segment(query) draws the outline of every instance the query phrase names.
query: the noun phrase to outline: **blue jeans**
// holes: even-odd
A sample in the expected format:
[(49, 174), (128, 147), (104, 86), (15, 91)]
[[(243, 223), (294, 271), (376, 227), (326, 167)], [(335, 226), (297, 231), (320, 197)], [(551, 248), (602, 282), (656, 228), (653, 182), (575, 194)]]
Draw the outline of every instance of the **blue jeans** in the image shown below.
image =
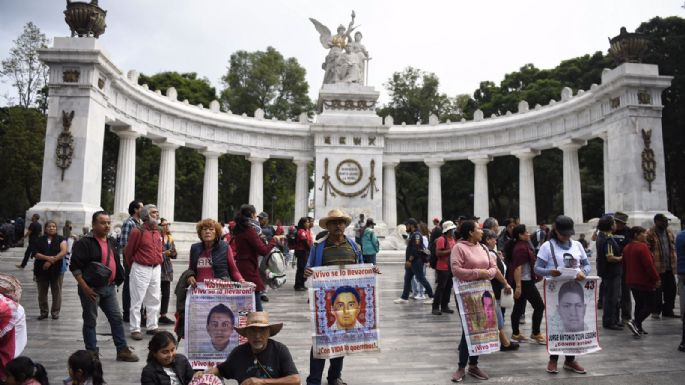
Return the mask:
[[(313, 357), (313, 347), (310, 351), (310, 373), (306, 380), (306, 385), (321, 385), (322, 376), (325, 365), (325, 359), (318, 359)], [(328, 383), (333, 383), (336, 379), (340, 378), (343, 366), (343, 361), (344, 357), (337, 357), (329, 360), (330, 362), (327, 379)]]
[(363, 255), (363, 261), (364, 263), (376, 265), (376, 254), (372, 254), (374, 255)]
[(93, 352), (98, 352), (96, 332), (97, 311), (98, 307), (103, 311), (109, 322), (114, 343), (118, 352), (127, 347), (123, 324), (122, 315), (117, 299), (116, 294), (115, 285), (111, 284), (100, 288), (93, 288), (97, 295), (96, 300), (92, 301), (86, 296), (80, 287), (78, 287), (78, 294), (81, 302), (82, 308), (83, 327), (82, 331), (86, 349)]
[(400, 298), (407, 300), (411, 289), (411, 285), (412, 279), (415, 275), (417, 280), (424, 288), (426, 292), (431, 299), (433, 296), (433, 291), (430, 285), (426, 279), (425, 274), (423, 270), (424, 264), (420, 257), (412, 261), (411, 268), (405, 268), (405, 272), (403, 292)]
[(603, 278), (602, 281), (605, 285), (604, 288), (604, 297), (602, 298), (603, 304), (603, 313), (602, 322), (604, 327), (618, 325), (620, 313), (621, 289), (621, 275), (608, 278)]

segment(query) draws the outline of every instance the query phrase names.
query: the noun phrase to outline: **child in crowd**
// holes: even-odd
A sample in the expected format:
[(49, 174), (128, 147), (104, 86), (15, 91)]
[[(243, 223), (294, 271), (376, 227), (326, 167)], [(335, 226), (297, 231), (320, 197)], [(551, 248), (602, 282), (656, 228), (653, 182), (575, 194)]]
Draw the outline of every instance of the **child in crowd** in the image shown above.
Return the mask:
[(141, 374), (141, 385), (188, 385), (192, 379), (193, 374), (193, 370), (188, 360), (184, 355), (176, 353), (177, 341), (171, 333), (166, 331), (162, 331), (155, 334), (150, 341), (148, 346), (149, 352), (146, 365)]
[(49, 382), (45, 368), (39, 363), (34, 363), (30, 358), (23, 356), (15, 358), (6, 365), (7, 377), (5, 381), (5, 385), (49, 385)]
[(64, 381), (64, 385), (102, 385), (106, 383), (103, 378), (103, 373), (102, 366), (97, 354), (86, 350), (79, 350), (72, 354), (68, 360), (68, 372), (70, 377)]

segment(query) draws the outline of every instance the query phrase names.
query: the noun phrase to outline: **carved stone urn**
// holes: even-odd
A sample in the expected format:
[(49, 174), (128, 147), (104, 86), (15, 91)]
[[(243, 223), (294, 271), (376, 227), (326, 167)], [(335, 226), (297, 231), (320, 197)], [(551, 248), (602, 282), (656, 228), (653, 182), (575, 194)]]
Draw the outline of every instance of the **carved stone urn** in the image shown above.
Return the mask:
[(97, 0), (92, 0), (90, 3), (86, 2), (74, 2), (67, 0), (67, 8), (64, 12), (66, 22), (70, 28), (72, 37), (93, 37), (97, 38), (105, 32), (106, 25), (105, 21), (106, 11), (99, 7)]
[(648, 38), (641, 34), (637, 33), (631, 33), (627, 32), (626, 28), (622, 27), (618, 36), (609, 39), (610, 43), (610, 47), (609, 51), (615, 58), (618, 63), (633, 62), (637, 63), (641, 62), (649, 46), (649, 42)]

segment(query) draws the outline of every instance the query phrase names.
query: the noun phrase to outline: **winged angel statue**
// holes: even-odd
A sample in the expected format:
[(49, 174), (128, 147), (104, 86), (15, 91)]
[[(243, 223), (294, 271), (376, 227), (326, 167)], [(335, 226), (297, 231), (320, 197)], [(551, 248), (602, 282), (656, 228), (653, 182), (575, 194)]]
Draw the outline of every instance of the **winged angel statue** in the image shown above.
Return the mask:
[(347, 28), (341, 24), (337, 29), (337, 34), (332, 35), (330, 29), (315, 19), (309, 18), (320, 35), (319, 39), (323, 47), (330, 50), (322, 66), (325, 72), (323, 84), (347, 83), (365, 84), (365, 71), (369, 56), (367, 50), (361, 42), (362, 36), (361, 32), (357, 31), (352, 39), (352, 32), (359, 26), (354, 26), (355, 13), (352, 10), (351, 20)]

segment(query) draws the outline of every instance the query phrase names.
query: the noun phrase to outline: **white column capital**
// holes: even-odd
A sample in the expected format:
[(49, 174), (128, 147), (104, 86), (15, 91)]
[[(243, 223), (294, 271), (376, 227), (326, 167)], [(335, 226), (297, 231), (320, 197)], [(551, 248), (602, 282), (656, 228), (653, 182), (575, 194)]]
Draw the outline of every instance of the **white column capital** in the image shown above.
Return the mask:
[(110, 131), (114, 133), (121, 138), (131, 138), (135, 139), (146, 134), (145, 130), (137, 129), (132, 127), (126, 126), (111, 126)]
[(163, 150), (174, 150), (185, 145), (185, 142), (169, 138), (164, 138), (166, 139), (152, 141), (154, 142), (152, 143)]
[(541, 154), (539, 150), (531, 149), (522, 149), (520, 150), (511, 152), (511, 155), (513, 155), (522, 160), (528, 159), (532, 159), (537, 156)]
[(592, 133), (593, 136), (599, 138), (600, 138), (605, 141), (607, 140), (608, 136), (608, 134), (606, 130), (600, 130), (602, 131), (597, 131)]
[(587, 141), (576, 139), (567, 139), (565, 140), (557, 143), (556, 146), (557, 147), (563, 151), (576, 151), (587, 144)]
[(489, 156), (484, 155), (480, 156), (468, 157), (469, 161), (470, 161), (476, 165), (486, 165), (493, 160), (493, 158)]
[(392, 168), (394, 169), (400, 162), (400, 160), (395, 158), (384, 158), (382, 162), (384, 168)]
[(204, 156), (209, 159), (212, 158), (217, 158), (222, 155), (223, 155), (223, 153), (215, 150), (204, 150), (199, 152)]
[(313, 161), (313, 158), (293, 158), (292, 162), (298, 166), (306, 166)]
[(268, 156), (258, 155), (254, 155), (250, 154), (252, 155), (246, 157), (247, 160), (254, 164), (257, 163), (263, 163), (269, 159), (269, 157)]
[(444, 159), (440, 158), (431, 158), (429, 159), (425, 159), (424, 162), (429, 168), (439, 168), (443, 165), (445, 164)]

